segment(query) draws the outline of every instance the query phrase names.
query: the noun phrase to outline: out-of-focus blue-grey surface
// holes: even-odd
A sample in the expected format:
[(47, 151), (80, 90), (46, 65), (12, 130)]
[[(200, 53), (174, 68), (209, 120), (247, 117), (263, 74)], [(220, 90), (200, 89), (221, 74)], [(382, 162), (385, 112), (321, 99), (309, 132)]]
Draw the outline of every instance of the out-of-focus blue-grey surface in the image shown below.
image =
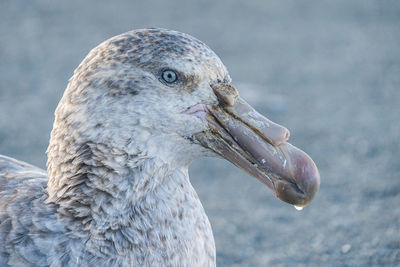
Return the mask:
[(107, 38), (132, 29), (156, 26), (173, 29), (188, 33), (204, 41), (222, 58), (241, 94), (262, 113), (289, 128), (292, 134), (291, 142), (309, 153), (318, 165), (321, 173), (321, 189), (313, 203), (300, 212), (273, 197), (266, 187), (223, 160), (209, 159), (198, 160), (191, 166), (191, 179), (201, 198), (212, 224), (216, 240), (218, 265), (223, 266), (333, 266), (400, 265), (400, 2), (396, 1), (186, 1), (76, 1), (53, 1), (49, 0), (27, 1), (2, 0), (0, 4), (0, 153), (44, 167), (46, 159), (45, 153), (52, 124), (53, 112), (74, 69), (92, 48)]

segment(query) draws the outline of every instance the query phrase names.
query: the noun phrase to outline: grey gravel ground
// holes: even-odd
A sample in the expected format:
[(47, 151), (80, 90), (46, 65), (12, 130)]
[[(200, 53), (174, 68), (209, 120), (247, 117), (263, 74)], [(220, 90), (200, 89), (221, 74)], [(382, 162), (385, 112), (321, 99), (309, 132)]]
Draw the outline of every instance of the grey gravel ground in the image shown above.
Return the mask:
[(52, 1), (48, 0), (26, 1), (2, 0), (0, 4), (0, 153), (45, 167), (45, 153), (52, 124), (53, 112), (72, 72), (91, 48), (111, 36), (136, 28), (155, 26), (179, 30), (197, 37), (213, 48), (226, 64), (239, 90), (259, 111), (289, 128), (292, 133), (292, 143), (308, 152), (319, 166), (322, 181), (320, 192), (312, 204), (300, 212), (273, 197), (267, 188), (223, 160), (207, 159), (195, 161), (191, 169), (192, 181), (198, 192), (212, 223), (217, 245), (217, 258), (220, 266), (400, 266), (400, 260), (400, 57), (400, 1), (392, 1), (204, 1)]

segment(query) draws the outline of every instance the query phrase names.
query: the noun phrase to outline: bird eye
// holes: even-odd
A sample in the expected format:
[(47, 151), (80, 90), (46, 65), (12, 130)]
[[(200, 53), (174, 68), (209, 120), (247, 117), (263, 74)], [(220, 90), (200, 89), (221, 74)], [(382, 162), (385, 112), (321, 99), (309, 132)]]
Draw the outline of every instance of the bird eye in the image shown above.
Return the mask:
[(161, 76), (163, 80), (167, 83), (174, 83), (177, 79), (177, 75), (174, 71), (170, 70), (165, 70), (163, 71)]

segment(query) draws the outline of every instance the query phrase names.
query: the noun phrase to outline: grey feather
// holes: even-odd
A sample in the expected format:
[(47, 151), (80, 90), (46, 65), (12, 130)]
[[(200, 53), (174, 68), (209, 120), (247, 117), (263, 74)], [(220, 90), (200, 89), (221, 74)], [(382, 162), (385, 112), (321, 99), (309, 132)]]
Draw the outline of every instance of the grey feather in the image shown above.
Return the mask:
[[(0, 155), (0, 241), (3, 246), (0, 246), (0, 265), (24, 266), (29, 265), (40, 266), (44, 266), (51, 262), (57, 265), (62, 265), (68, 261), (67, 257), (64, 253), (67, 240), (64, 227), (58, 221), (56, 217), (56, 206), (53, 204), (46, 204), (47, 196), (45, 189), (48, 180), (46, 172), (26, 163), (7, 157)], [(63, 253), (57, 253), (58, 250)]]

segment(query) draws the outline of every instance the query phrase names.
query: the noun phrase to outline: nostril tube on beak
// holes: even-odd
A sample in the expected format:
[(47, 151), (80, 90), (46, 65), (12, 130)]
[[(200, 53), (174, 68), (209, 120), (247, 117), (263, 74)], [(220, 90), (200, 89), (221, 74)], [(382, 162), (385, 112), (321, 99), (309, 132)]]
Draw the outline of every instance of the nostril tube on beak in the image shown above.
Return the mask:
[(218, 99), (221, 105), (226, 106), (233, 106), (235, 103), (236, 98), (239, 96), (237, 91), (235, 87), (228, 83), (223, 83), (216, 85), (212, 86), (212, 88)]
[[(238, 92), (234, 86), (228, 83), (221, 83), (216, 85), (212, 86), (212, 88), (219, 101), (219, 106), (220, 106), (230, 113), (236, 118), (240, 120), (262, 136), (265, 140), (276, 146), (284, 143), (290, 138), (290, 133), (288, 129), (278, 124), (271, 121), (260, 114), (255, 110), (246, 102), (240, 98)], [(257, 121), (259, 122), (255, 125), (252, 123)]]
[(242, 99), (243, 98), (238, 97), (235, 102), (233, 106), (229, 106), (223, 107), (236, 118), (244, 123), (261, 136), (264, 140), (268, 141), (271, 145), (277, 146), (283, 144), (288, 140), (290, 136), (290, 132), (287, 128), (276, 123), (270, 120), (259, 113), (255, 109)]

